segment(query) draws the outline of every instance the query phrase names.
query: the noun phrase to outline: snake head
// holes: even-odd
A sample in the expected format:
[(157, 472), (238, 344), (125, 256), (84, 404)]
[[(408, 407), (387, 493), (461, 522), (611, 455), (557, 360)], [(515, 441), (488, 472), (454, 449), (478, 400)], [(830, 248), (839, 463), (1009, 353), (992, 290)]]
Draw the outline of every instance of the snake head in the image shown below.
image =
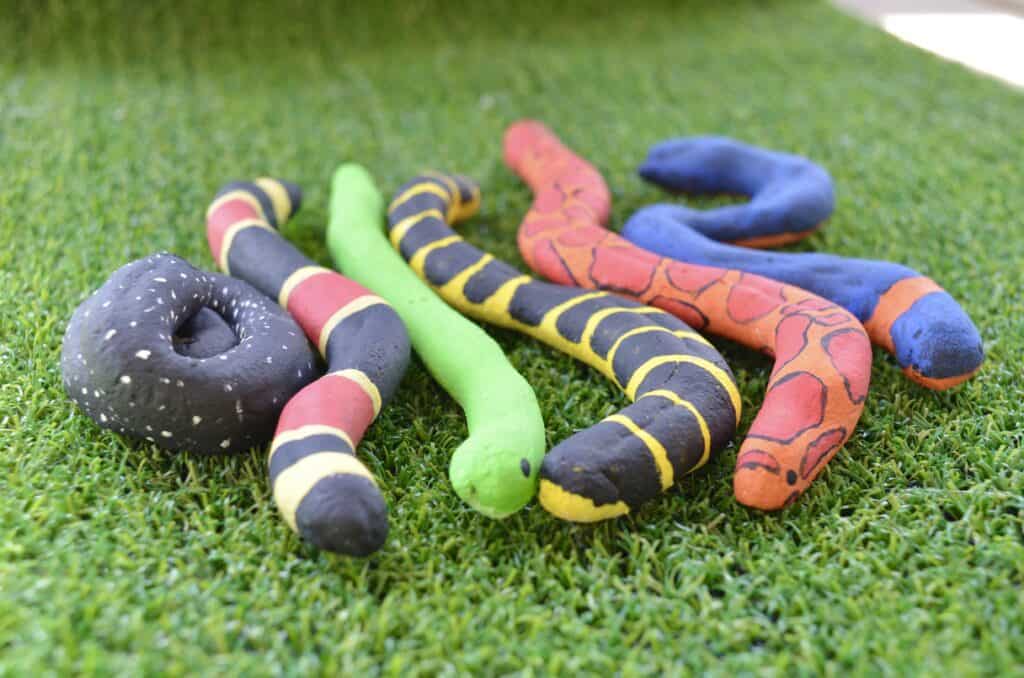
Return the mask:
[(536, 493), (539, 467), (535, 459), (532, 463), (529, 454), (519, 454), (491, 441), (495, 437), (477, 435), (469, 438), (454, 451), (449, 468), (449, 478), (458, 496), (475, 510), (489, 517), (497, 519), (504, 518), (524, 507)]
[(979, 369), (984, 359), (984, 350), (979, 332), (959, 304), (947, 292), (934, 292), (919, 299), (893, 323), (891, 331), (896, 357), (905, 372), (912, 380), (932, 389), (944, 389), (953, 387), (969, 378)]

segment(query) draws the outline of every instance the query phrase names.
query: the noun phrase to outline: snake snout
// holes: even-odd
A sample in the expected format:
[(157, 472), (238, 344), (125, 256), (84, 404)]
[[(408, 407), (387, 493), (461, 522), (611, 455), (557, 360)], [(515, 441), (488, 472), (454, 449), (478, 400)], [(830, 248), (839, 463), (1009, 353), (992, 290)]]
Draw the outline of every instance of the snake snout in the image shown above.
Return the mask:
[(945, 292), (935, 292), (921, 298), (894, 322), (891, 332), (897, 358), (901, 365), (913, 375), (920, 375), (922, 382), (932, 383), (936, 381), (950, 380), (946, 387), (958, 384), (978, 370), (985, 357), (981, 337), (971, 320), (951, 296)]
[(363, 557), (370, 555), (382, 547), (386, 540), (389, 529), (386, 503), (380, 491), (372, 481), (361, 476), (351, 474), (332, 475), (318, 482), (304, 498), (296, 510), (296, 527), (303, 537), (318, 548), (342, 554)]
[(623, 488), (619, 488), (624, 476), (615, 477), (594, 460), (572, 452), (580, 452), (579, 448), (564, 450), (565, 442), (551, 451), (545, 458), (540, 471), (540, 483), (539, 500), (543, 507), (558, 518), (575, 522), (594, 522), (623, 515), (629, 512), (629, 506), (624, 499)]

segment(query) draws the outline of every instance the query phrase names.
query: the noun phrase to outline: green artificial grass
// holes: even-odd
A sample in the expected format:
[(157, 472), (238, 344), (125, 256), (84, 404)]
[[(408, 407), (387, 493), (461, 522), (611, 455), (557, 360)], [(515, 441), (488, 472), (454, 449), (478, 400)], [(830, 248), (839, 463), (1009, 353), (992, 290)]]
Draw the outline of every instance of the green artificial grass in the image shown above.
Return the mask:
[[(912, 49), (819, 3), (602, 3), (373, 2), (343, 10), (318, 2), (108, 2), (5, 3), (0, 9), (0, 578), (0, 676), (88, 674), (349, 675), (650, 673), (696, 671), (731, 674), (1000, 674), (1024, 668), (1024, 379), (1021, 93)], [(531, 194), (500, 162), (502, 129), (523, 115), (540, 118), (604, 172), (614, 192), (614, 224), (661, 195), (632, 171), (652, 142), (676, 135), (715, 132), (810, 156), (828, 167), (838, 184), (838, 208), (828, 227), (801, 248), (901, 261), (932, 276), (961, 301), (982, 331), (989, 359), (979, 376), (954, 392), (930, 393), (904, 380), (891, 358), (877, 351), (869, 402), (855, 436), (795, 507), (774, 516), (748, 511), (732, 499), (731, 477), (738, 441), (702, 471), (633, 517), (593, 527), (557, 523), (535, 504), (502, 523), (475, 514), (457, 499), (446, 480), (448, 455), (466, 433), (460, 411), (416, 363), (360, 450), (390, 500), (392, 532), (385, 548), (369, 561), (347, 560), (313, 551), (287, 530), (269, 499), (263, 451), (234, 458), (171, 456), (100, 430), (71, 406), (60, 386), (58, 356), (63, 328), (74, 307), (120, 264), (157, 250), (168, 249), (210, 269), (202, 215), (217, 186), (230, 179), (269, 173), (297, 181), (307, 190), (306, 206), (285, 233), (321, 264), (329, 261), (322, 239), (331, 171), (343, 160), (366, 164), (388, 192), (427, 165), (471, 174), (484, 185), (484, 211), (462, 229), (472, 241), (520, 266), (513, 237)], [(624, 397), (594, 372), (530, 340), (491, 330), (539, 394), (551, 444), (624, 405)], [(745, 430), (760, 404), (770, 361), (715, 338), (743, 386)]]

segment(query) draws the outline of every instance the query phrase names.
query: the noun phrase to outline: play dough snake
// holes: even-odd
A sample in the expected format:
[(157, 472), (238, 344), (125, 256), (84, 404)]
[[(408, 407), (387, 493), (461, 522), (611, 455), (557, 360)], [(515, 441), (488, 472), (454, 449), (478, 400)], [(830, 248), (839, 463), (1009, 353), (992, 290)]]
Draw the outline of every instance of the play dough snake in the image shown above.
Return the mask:
[(452, 455), (448, 475), (457, 494), (472, 507), (490, 517), (502, 518), (522, 508), (537, 492), (537, 474), (545, 451), (545, 431), (540, 409), (532, 388), (510, 364), (499, 345), (479, 327), (442, 302), (408, 267), (390, 246), (384, 232), (384, 201), (371, 176), (359, 165), (344, 165), (334, 173), (327, 238), (332, 256), (341, 272), (373, 289), (389, 300), (407, 327), (415, 350), (432, 375), (465, 410), (469, 435)]
[(732, 375), (723, 359), (702, 337), (672, 315), (605, 292), (592, 292), (537, 281), (465, 242), (448, 224), (474, 214), (479, 204), (478, 186), (461, 177), (426, 174), (407, 183), (398, 191), (389, 208), (389, 238), (416, 273), (431, 285), (445, 301), (469, 316), (530, 335), (596, 368), (626, 391), (633, 404), (555, 446), (544, 459), (540, 473), (540, 502), (550, 513), (567, 520), (587, 522), (622, 516), (674, 484), (677, 479), (701, 466), (733, 437), (742, 404)]
[(639, 246), (680, 261), (742, 270), (803, 288), (843, 306), (863, 322), (871, 341), (894, 355), (909, 378), (927, 388), (946, 389), (962, 383), (979, 369), (984, 357), (980, 334), (960, 305), (933, 280), (899, 264), (814, 253), (776, 253), (756, 251), (715, 242), (722, 239), (744, 245), (765, 246), (775, 240), (794, 241), (812, 232), (804, 227), (826, 215), (823, 195), (831, 205), (831, 183), (823, 170), (800, 158), (748, 146), (728, 139), (701, 137), (664, 142), (653, 147), (639, 171), (644, 178), (668, 189), (702, 193), (742, 193), (755, 195), (749, 204), (703, 211), (670, 204), (649, 206), (636, 212), (625, 224), (622, 236)]
[(269, 299), (244, 281), (196, 269), (180, 257), (162, 251), (120, 267), (101, 288), (78, 307), (67, 327), (62, 348), (62, 370), (66, 392), (98, 425), (169, 449), (204, 454), (240, 453), (270, 440), (276, 419), (287, 401), (317, 376), (315, 357), (292, 318)]
[(654, 145), (637, 171), (643, 178), (667, 190), (691, 194), (731, 194), (749, 197), (749, 202), (703, 210), (680, 207), (694, 229), (712, 239), (750, 247), (771, 247), (797, 241), (812, 234), (832, 215), (835, 203), (832, 178), (824, 168), (801, 156), (764, 149), (721, 136), (703, 136), (670, 140)]
[(369, 555), (383, 544), (388, 531), (386, 504), (370, 471), (355, 456), (354, 449), (400, 382), (409, 360), (410, 342), (400, 319), (386, 302), (363, 287), (307, 259), (275, 230), (298, 209), (300, 197), (297, 187), (272, 179), (259, 179), (252, 183), (236, 182), (222, 188), (207, 211), (207, 236), (212, 254), (223, 270), (252, 284), (288, 310), (328, 363), (328, 373), (293, 396), (282, 412), (270, 450), (269, 475), (275, 501), (289, 527), (319, 548), (357, 556)]
[(701, 330), (721, 335), (776, 357), (765, 400), (739, 451), (734, 479), (735, 496), (744, 505), (771, 510), (790, 505), (807, 487), (850, 436), (862, 412), (870, 380), (871, 348), (860, 322), (842, 308), (803, 290), (739, 271), (678, 263), (655, 255), (632, 244), (603, 227), (610, 212), (610, 193), (597, 170), (569, 150), (541, 123), (526, 120), (510, 126), (505, 137), (505, 161), (535, 191), (534, 202), (519, 229), (518, 248), (531, 268), (557, 283), (616, 291), (669, 311)]

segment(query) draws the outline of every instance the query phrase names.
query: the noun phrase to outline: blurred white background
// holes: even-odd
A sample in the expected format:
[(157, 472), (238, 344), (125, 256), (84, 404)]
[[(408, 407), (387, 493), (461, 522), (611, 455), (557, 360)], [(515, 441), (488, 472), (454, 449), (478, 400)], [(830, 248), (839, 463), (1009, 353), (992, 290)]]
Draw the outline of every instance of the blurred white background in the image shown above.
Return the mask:
[(1024, 0), (833, 0), (836, 5), (853, 14), (878, 24), (886, 31), (909, 43), (1019, 87), (1024, 87)]

